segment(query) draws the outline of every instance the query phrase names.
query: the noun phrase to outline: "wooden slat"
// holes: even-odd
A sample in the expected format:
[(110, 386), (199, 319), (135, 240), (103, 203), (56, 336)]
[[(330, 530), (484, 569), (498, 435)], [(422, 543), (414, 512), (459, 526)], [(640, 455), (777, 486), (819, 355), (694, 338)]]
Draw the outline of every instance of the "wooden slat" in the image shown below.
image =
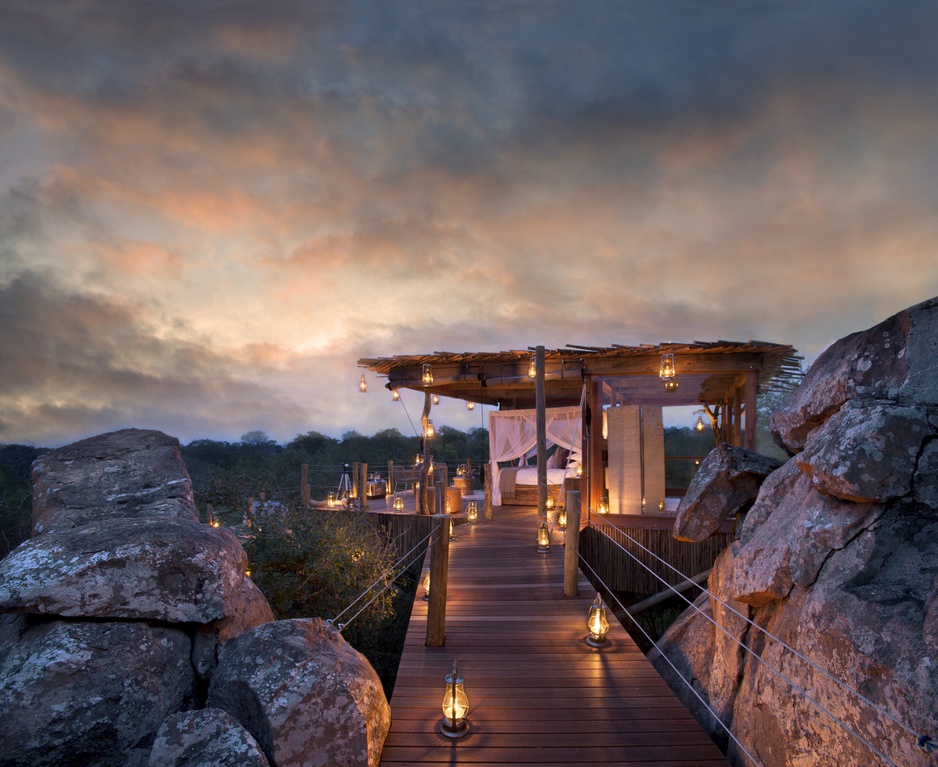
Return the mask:
[[(581, 572), (578, 597), (564, 597), (562, 535), (555, 531), (551, 551), (539, 555), (535, 544), (536, 509), (500, 506), (494, 520), (458, 527), (456, 540), (451, 542), (445, 647), (425, 647), (427, 604), (420, 598), (415, 602), (391, 703), (393, 723), (382, 754), (382, 767), (465, 764), (480, 767), (540, 765), (621, 765), (631, 767), (679, 767), (727, 765), (724, 758), (621, 627), (613, 621), (610, 645), (599, 650), (586, 644), (586, 614), (595, 592)], [(457, 659), (470, 700), (470, 734), (452, 742), (439, 732), (443, 679)]]

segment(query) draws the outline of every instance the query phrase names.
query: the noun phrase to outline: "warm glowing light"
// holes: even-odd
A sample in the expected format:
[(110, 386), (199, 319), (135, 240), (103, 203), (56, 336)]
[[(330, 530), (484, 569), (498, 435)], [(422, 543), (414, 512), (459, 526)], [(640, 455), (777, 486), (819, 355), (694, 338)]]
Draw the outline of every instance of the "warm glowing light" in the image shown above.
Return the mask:
[(664, 382), (664, 387), (666, 392), (672, 393), (678, 390), (679, 384), (676, 378), (672, 378)]
[(404, 501), (402, 497), (396, 496), (393, 502), (393, 510), (399, 512), (404, 510)]
[(441, 728), (444, 735), (453, 738), (461, 737), (468, 732), (469, 726), (467, 717), (469, 712), (469, 700), (464, 688), (464, 679), (458, 675), (458, 664), (454, 660), (451, 674), (445, 677), (446, 686), (442, 703), (443, 718), (441, 724)]
[(422, 456), (418, 453), (416, 456), (415, 461), (415, 465), (418, 466), (422, 463)]
[(433, 425), (432, 419), (428, 419), (425, 431), (425, 438), (431, 438), (435, 435), (435, 431)]
[(659, 512), (660, 511), (664, 511), (665, 507), (665, 501), (664, 499), (660, 499), (658, 505)]
[(601, 499), (599, 506), (599, 514), (607, 514), (609, 510), (608, 503), (606, 499)]
[(327, 506), (332, 509), (336, 504), (335, 493), (329, 491), (327, 498)]
[(430, 595), (430, 572), (428, 568), (423, 582), (424, 594), (423, 599), (428, 602)]
[(220, 521), (217, 519), (213, 519), (210, 524), (212, 526), (216, 528), (220, 527)]
[(467, 509), (467, 520), (469, 524), (473, 524), (477, 521), (478, 517), (478, 511), (476, 501), (469, 501)]
[(527, 374), (530, 379), (535, 379), (537, 375), (536, 359), (532, 357), (530, 361)]
[(245, 576), (249, 578), (251, 577), (251, 571), (250, 569), (246, 569), (245, 572)]
[(576, 470), (576, 474), (577, 478), (582, 478), (582, 466), (578, 465)]
[(367, 392), (367, 383), (363, 373), (360, 378), (359, 386), (359, 390), (362, 394)]
[(440, 397), (436, 394), (434, 394), (432, 398), (432, 401), (434, 405), (439, 405), (440, 401)]
[(554, 507), (554, 500), (553, 498), (549, 493), (546, 500), (546, 509), (551, 511)]
[(662, 380), (667, 380), (674, 377), (676, 374), (674, 358), (673, 353), (666, 353), (661, 355), (660, 368), (659, 375)]
[(567, 516), (565, 508), (561, 508), (557, 514), (557, 525), (560, 529), (565, 530), (567, 523)]
[(392, 401), (399, 401), (400, 399), (400, 395), (399, 390), (395, 388), (392, 392)]
[(699, 415), (697, 421), (695, 425), (695, 429), (699, 432), (704, 430), (705, 426), (701, 415)]
[(424, 363), (422, 366), (422, 377), (421, 379), (424, 386), (428, 386), (432, 384), (434, 379), (433, 378), (432, 366), (428, 363)]
[(466, 404), (466, 409), (470, 411), (474, 410), (476, 404), (472, 401), (467, 401)]
[(550, 531), (547, 522), (543, 520), (538, 522), (537, 535), (538, 553), (548, 553), (550, 546)]
[(587, 624), (589, 635), (587, 639), (588, 644), (595, 646), (601, 646), (605, 644), (607, 640), (606, 636), (609, 626), (605, 608), (601, 596), (598, 592), (596, 597), (589, 609)]

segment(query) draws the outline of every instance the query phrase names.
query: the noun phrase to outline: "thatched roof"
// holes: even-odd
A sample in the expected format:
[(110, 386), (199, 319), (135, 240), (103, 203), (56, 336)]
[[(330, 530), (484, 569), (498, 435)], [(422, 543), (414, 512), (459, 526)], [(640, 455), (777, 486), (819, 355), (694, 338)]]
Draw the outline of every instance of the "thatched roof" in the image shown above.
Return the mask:
[[(721, 403), (744, 381), (748, 372), (756, 373), (761, 392), (778, 386), (788, 387), (797, 382), (801, 372), (801, 358), (792, 346), (756, 341), (740, 342), (720, 341), (695, 343), (664, 343), (656, 345), (595, 347), (570, 344), (563, 348), (545, 350), (545, 384), (547, 405), (579, 404), (584, 378), (600, 379), (607, 392), (623, 404), (695, 405), (702, 402)], [(534, 407), (535, 385), (527, 372), (535, 350), (531, 347), (525, 350), (493, 352), (436, 352), (429, 354), (360, 359), (359, 366), (387, 379), (386, 388), (407, 388), (509, 409)], [(676, 392), (666, 392), (659, 377), (661, 354), (674, 354), (679, 386)], [(432, 365), (433, 383), (426, 387), (420, 378), (423, 364)]]

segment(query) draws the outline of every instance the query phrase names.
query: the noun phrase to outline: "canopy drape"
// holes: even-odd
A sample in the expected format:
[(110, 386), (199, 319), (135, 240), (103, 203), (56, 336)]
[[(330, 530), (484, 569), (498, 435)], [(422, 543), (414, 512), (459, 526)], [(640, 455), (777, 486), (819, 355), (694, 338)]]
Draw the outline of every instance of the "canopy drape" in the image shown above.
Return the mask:
[[(498, 463), (517, 459), (526, 455), (537, 445), (536, 409), (524, 410), (494, 411), (489, 414), (490, 459), (492, 482), (492, 501), (495, 506), (501, 505)], [(579, 462), (581, 457), (581, 427), (582, 423), (581, 408), (575, 407), (546, 408), (546, 438), (549, 445), (558, 445), (569, 451), (568, 463)]]

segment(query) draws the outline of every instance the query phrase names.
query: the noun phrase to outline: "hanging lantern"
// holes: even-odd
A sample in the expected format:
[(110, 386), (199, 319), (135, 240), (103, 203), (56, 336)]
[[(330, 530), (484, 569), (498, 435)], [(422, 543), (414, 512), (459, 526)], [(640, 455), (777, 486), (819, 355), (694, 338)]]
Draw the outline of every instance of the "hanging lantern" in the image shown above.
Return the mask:
[(471, 411), (475, 409), (475, 403), (472, 401), (467, 401), (466, 404), (466, 410)]
[(432, 398), (432, 401), (434, 405), (439, 405), (440, 401), (440, 397), (436, 394), (434, 394)]
[(609, 510), (608, 501), (604, 498), (600, 501), (599, 508), (599, 514), (607, 514)]
[(477, 521), (478, 515), (478, 511), (476, 501), (469, 501), (467, 509), (467, 520), (469, 524), (473, 524)]
[(332, 509), (336, 503), (335, 493), (329, 491), (327, 498), (327, 506)]
[(527, 374), (530, 379), (535, 379), (537, 375), (536, 360), (533, 356), (530, 361)]
[(552, 495), (548, 492), (546, 503), (546, 508), (548, 511), (554, 509), (554, 500)]
[(428, 363), (424, 363), (422, 366), (422, 374), (421, 379), (424, 386), (428, 386), (432, 384), (434, 379), (433, 378), (432, 366)]
[(367, 382), (363, 373), (360, 378), (359, 389), (360, 393), (367, 393)]
[(395, 388), (392, 392), (392, 401), (399, 401), (400, 399), (400, 395), (399, 390)]
[(678, 390), (679, 386), (677, 377), (664, 381), (664, 388), (667, 393), (672, 393)]
[(416, 454), (415, 462), (415, 466), (419, 466), (422, 462), (422, 455), (418, 453), (419, 454)]
[(428, 567), (423, 583), (424, 593), (423, 597), (424, 601), (429, 601), (430, 591), (430, 571)]
[(676, 373), (673, 353), (663, 353), (661, 357), (659, 375), (661, 379), (665, 381), (674, 377), (675, 377)]
[(561, 530), (565, 530), (567, 525), (567, 516), (565, 508), (561, 508), (557, 514), (557, 525)]
[(604, 605), (600, 594), (598, 592), (596, 597), (589, 609), (587, 624), (589, 635), (586, 642), (592, 646), (598, 647), (605, 645), (607, 641), (606, 635), (608, 631), (609, 625), (606, 613), (606, 609)]
[(464, 679), (458, 675), (457, 661), (453, 661), (452, 673), (445, 677), (446, 688), (444, 694), (442, 705), (443, 717), (441, 724), (442, 733), (451, 738), (458, 738), (467, 734), (469, 727), (467, 716), (469, 712), (469, 700), (464, 688)]
[(701, 415), (698, 415), (697, 421), (695, 425), (695, 430), (699, 432), (703, 431), (705, 427), (703, 420)]
[(431, 438), (434, 436), (435, 432), (432, 421), (432, 419), (428, 419), (426, 428), (425, 433), (425, 438)]
[(404, 510), (404, 499), (400, 496), (395, 496), (393, 503), (393, 508), (395, 512), (399, 512)]
[(550, 533), (548, 525), (546, 521), (542, 520), (538, 522), (537, 535), (538, 553), (548, 553), (550, 546)]

